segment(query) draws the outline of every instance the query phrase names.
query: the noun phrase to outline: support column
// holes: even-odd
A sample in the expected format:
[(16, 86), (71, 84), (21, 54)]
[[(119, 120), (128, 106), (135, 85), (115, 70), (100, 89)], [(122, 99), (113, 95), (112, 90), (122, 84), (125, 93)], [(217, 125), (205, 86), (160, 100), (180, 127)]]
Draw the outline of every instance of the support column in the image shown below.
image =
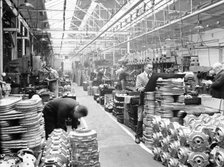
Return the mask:
[(2, 79), (1, 75), (3, 72), (3, 25), (2, 21), (3, 13), (3, 0), (0, 0), (0, 79)]
[(222, 47), (220, 47), (219, 50), (219, 61), (220, 63), (224, 63), (223, 61), (224, 59), (223, 60), (224, 52), (224, 48)]
[[(26, 39), (22, 38), (22, 56), (24, 57), (26, 55), (26, 51), (25, 40)], [(25, 28), (23, 25), (22, 30), (22, 37), (26, 36), (25, 35)]]
[(128, 40), (127, 45), (127, 53), (130, 54), (130, 40), (129, 42), (130, 38), (130, 35), (128, 35), (127, 40)]
[(115, 65), (115, 45), (114, 43), (113, 52), (113, 65)]

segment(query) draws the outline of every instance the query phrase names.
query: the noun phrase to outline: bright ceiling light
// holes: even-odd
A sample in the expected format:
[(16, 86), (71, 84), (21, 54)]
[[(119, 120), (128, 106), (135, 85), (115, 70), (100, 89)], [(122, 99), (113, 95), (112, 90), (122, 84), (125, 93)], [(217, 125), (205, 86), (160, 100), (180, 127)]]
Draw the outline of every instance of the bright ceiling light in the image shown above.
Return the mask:
[(30, 3), (26, 1), (28, 0), (25, 0), (24, 3), (20, 4), (18, 8), (21, 9), (34, 9), (34, 6)]

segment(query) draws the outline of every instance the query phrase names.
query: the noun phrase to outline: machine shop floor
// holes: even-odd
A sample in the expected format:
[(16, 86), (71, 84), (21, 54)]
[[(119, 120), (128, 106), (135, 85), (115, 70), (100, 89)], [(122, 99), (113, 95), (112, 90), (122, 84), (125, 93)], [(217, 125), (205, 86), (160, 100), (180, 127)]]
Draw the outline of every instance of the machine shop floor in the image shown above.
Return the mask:
[(96, 130), (98, 135), (98, 140), (100, 152), (100, 161), (102, 167), (158, 167), (162, 167), (163, 165), (157, 161), (153, 160), (152, 155), (146, 151), (134, 142), (133, 138), (114, 121), (93, 98), (93, 96), (88, 96), (86, 91), (84, 92), (82, 87), (75, 86), (75, 93), (76, 91), (77, 100), (79, 103), (87, 106), (89, 110), (89, 115), (85, 118), (88, 128)]

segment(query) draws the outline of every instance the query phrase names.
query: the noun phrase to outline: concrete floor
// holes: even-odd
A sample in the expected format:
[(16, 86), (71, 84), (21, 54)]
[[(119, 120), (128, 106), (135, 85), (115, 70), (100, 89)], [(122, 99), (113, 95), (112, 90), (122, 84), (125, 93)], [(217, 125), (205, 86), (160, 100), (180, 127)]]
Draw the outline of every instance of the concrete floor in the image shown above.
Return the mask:
[(88, 128), (96, 130), (98, 135), (98, 139), (100, 152), (100, 157), (101, 167), (162, 167), (163, 165), (157, 161), (153, 160), (152, 155), (135, 143), (133, 139), (134, 137), (129, 134), (116, 122), (107, 114), (99, 104), (94, 101), (93, 96), (88, 96), (87, 93), (83, 91), (82, 87), (75, 86), (76, 96), (79, 103), (87, 106), (89, 110), (89, 115), (85, 118)]

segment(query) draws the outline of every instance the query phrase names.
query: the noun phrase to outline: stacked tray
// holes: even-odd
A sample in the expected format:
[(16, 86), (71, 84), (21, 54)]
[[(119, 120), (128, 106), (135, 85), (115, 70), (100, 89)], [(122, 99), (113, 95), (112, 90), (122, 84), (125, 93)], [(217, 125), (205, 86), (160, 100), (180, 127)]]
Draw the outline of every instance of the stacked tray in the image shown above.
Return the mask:
[[(40, 111), (40, 102), (42, 103), (39, 99), (33, 100), (35, 99), (23, 100), (22, 102), (21, 98), (15, 100), (15, 96), (14, 99), (11, 98), (7, 101), (6, 99), (4, 103), (0, 104), (1, 108), (0, 117), (0, 123), (2, 127), (0, 136), (2, 141), (2, 152), (5, 153), (15, 153), (16, 150), (23, 148), (32, 148), (36, 147), (40, 145), (42, 140), (41, 135), (42, 131), (40, 129), (40, 124), (42, 115)], [(39, 108), (39, 112), (38, 114), (38, 110)], [(14, 110), (11, 109), (16, 109)]]
[(158, 88), (157, 93), (158, 95), (156, 100), (159, 102), (160, 106), (160, 110), (158, 110), (156, 111), (156, 115), (158, 115), (164, 118), (170, 119), (172, 121), (178, 122), (178, 112), (184, 109), (185, 107), (183, 101), (184, 87), (184, 83), (183, 79), (165, 79), (157, 81), (157, 86)]
[(118, 122), (123, 123), (124, 123), (124, 102), (125, 94), (121, 94), (117, 93), (116, 92), (114, 100), (114, 104), (113, 115), (116, 116)]
[(14, 109), (15, 108), (15, 104), (21, 100), (23, 99), (19, 97), (6, 97), (8, 98), (1, 99), (0, 102), (0, 114), (9, 112), (10, 111)]
[(23, 98), (17, 97), (6, 97), (8, 98), (1, 99), (0, 102), (0, 122), (1, 128), (0, 132), (1, 148), (2, 148), (1, 152), (4, 153), (11, 153), (11, 151), (10, 147), (7, 147), (8, 143), (9, 142), (14, 140), (17, 139), (18, 136), (26, 131), (26, 129), (19, 125), (18, 120), (24, 117), (24, 115), (22, 112), (14, 111), (16, 103), (20, 101)]
[(155, 102), (155, 92), (145, 92), (144, 97), (144, 104), (143, 121), (143, 138), (146, 146), (151, 149), (152, 147), (152, 137), (153, 133), (152, 128), (152, 117), (154, 116), (156, 103)]
[(27, 145), (29, 145), (33, 147), (35, 147), (41, 144), (41, 134), (44, 132), (40, 130), (40, 125), (42, 114), (38, 113), (38, 109), (40, 106), (40, 100), (34, 99), (27, 99), (29, 100), (24, 100), (17, 103), (16, 106), (16, 110), (17, 110), (24, 113), (25, 114), (24, 118), (20, 119), (20, 125), (27, 128), (27, 132), (22, 134), (22, 139), (27, 142)]
[(72, 158), (73, 164), (74, 164), (78, 167), (100, 167), (99, 158), (99, 154), (97, 138), (97, 134), (94, 130), (90, 130), (84, 129), (85, 130), (81, 130), (71, 131), (69, 135), (72, 149)]

